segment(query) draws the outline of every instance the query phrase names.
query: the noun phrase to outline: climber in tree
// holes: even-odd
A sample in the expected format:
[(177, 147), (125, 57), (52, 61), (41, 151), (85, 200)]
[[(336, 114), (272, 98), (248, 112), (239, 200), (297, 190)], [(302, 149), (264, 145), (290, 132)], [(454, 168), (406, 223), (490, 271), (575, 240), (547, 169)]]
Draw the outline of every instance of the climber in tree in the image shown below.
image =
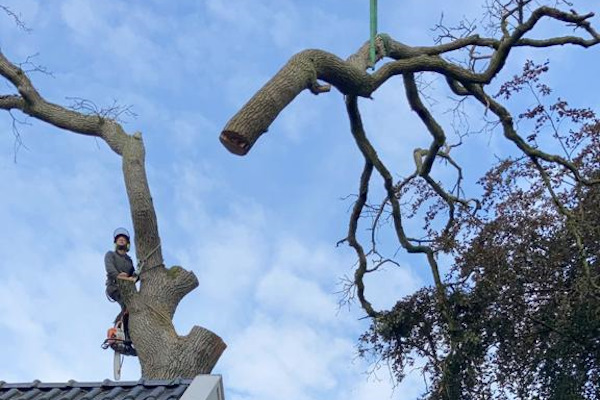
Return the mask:
[(123, 303), (117, 282), (117, 279), (137, 281), (132, 260), (127, 253), (130, 248), (130, 236), (128, 231), (123, 228), (118, 228), (114, 231), (113, 236), (115, 247), (115, 251), (108, 251), (105, 256), (105, 266), (107, 275), (106, 286), (106, 293), (109, 298), (117, 302), (121, 307), (121, 311), (117, 317), (116, 321), (122, 318), (126, 310), (125, 304)]

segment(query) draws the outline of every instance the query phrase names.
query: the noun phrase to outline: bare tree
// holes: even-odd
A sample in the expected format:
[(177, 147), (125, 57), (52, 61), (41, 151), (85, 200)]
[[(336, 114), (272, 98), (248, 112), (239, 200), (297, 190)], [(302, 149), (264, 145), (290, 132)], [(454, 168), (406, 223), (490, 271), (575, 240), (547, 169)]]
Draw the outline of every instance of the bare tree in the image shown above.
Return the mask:
[[(366, 72), (373, 65), (369, 56), (369, 42), (345, 60), (323, 50), (306, 50), (296, 54), (230, 119), (220, 134), (221, 143), (234, 154), (245, 155), (282, 111), (305, 88), (316, 94), (328, 92), (333, 86), (344, 95), (351, 132), (364, 159), (364, 168), (359, 181), (359, 191), (350, 218), (347, 236), (339, 243), (345, 242), (356, 251), (357, 267), (346, 288), (347, 297), (355, 296), (366, 313), (372, 319), (375, 331), (381, 328), (387, 316), (400, 317), (384, 310), (376, 310), (365, 295), (365, 276), (378, 270), (381, 266), (394, 260), (379, 253), (375, 232), (382, 226), (382, 220), (390, 221), (395, 240), (405, 252), (425, 256), (434, 284), (429, 312), (436, 314), (447, 339), (440, 347), (432, 339), (422, 347), (405, 345), (430, 359), (428, 366), (433, 385), (430, 392), (431, 398), (450, 399), (465, 398), (468, 384), (459, 378), (459, 361), (466, 344), (450, 287), (440, 272), (438, 256), (456, 249), (457, 236), (466, 221), (474, 219), (481, 206), (480, 199), (467, 199), (463, 191), (463, 170), (450, 151), (463, 142), (453, 144), (448, 141), (446, 130), (424, 102), (416, 78), (416, 74), (430, 74), (442, 77), (459, 102), (472, 101), (480, 105), (482, 113), (478, 118), (492, 118), (491, 125), (500, 128), (508, 142), (535, 168), (558, 213), (568, 220), (569, 211), (555, 194), (561, 183), (551, 178), (553, 168), (559, 168), (575, 184), (589, 186), (600, 182), (592, 175), (582, 173), (580, 166), (571, 159), (545, 150), (518, 132), (514, 117), (499, 99), (507, 96), (489, 94), (489, 86), (504, 68), (512, 51), (518, 48), (542, 49), (567, 45), (589, 48), (600, 43), (600, 36), (590, 23), (593, 13), (578, 14), (567, 1), (544, 2), (528, 0), (486, 1), (485, 32), (476, 33), (476, 24), (466, 21), (455, 27), (449, 27), (441, 21), (435, 28), (440, 34), (433, 46), (410, 46), (383, 34), (376, 37), (376, 62), (383, 62), (373, 73)], [(414, 172), (406, 178), (398, 180), (382, 160), (365, 132), (358, 105), (358, 97), (369, 98), (385, 83), (398, 76), (402, 77), (408, 104), (418, 116), (431, 138), (429, 148), (413, 150)], [(533, 37), (535, 28), (543, 21), (570, 27), (581, 35), (566, 35), (539, 39)], [(405, 227), (405, 219), (414, 217), (421, 206), (428, 201), (434, 204), (423, 214), (425, 237), (410, 236)], [(448, 187), (431, 174), (435, 162), (442, 161), (456, 172), (456, 181)], [(369, 205), (369, 189), (375, 173), (381, 178), (386, 197)], [(372, 233), (367, 243), (360, 242), (357, 233), (362, 221), (369, 221), (366, 228)], [(577, 245), (583, 264), (589, 259), (583, 245)], [(575, 243), (582, 244), (577, 229), (569, 229)], [(413, 201), (405, 200), (409, 193), (417, 198)], [(399, 370), (397, 376), (402, 377), (405, 371)], [(531, 82), (531, 75), (523, 79)]]
[(0, 108), (9, 112), (16, 110), (36, 119), (73, 133), (100, 138), (122, 159), (122, 169), (135, 233), (134, 237), (137, 259), (142, 261), (139, 291), (132, 281), (119, 281), (119, 286), (129, 313), (130, 334), (139, 358), (143, 377), (152, 379), (189, 378), (211, 371), (226, 347), (221, 338), (207, 329), (195, 325), (185, 337), (178, 335), (172, 323), (172, 319), (180, 300), (198, 286), (198, 280), (194, 273), (178, 266), (166, 268), (164, 264), (156, 215), (145, 170), (145, 151), (141, 132), (127, 133), (116, 119), (125, 109), (112, 107), (103, 111), (90, 106), (90, 102), (77, 100), (71, 109), (47, 101), (36, 89), (23, 67), (11, 62), (0, 51), (0, 73), (17, 93), (0, 95)]

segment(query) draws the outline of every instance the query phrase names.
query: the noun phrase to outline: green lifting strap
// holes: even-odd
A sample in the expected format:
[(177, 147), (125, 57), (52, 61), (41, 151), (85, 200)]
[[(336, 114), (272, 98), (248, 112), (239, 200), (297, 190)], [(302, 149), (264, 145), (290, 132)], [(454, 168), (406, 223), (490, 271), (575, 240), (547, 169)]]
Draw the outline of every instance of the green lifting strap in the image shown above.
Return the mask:
[(370, 0), (370, 58), (372, 66), (374, 67), (376, 59), (375, 43), (375, 39), (377, 34), (377, 0)]

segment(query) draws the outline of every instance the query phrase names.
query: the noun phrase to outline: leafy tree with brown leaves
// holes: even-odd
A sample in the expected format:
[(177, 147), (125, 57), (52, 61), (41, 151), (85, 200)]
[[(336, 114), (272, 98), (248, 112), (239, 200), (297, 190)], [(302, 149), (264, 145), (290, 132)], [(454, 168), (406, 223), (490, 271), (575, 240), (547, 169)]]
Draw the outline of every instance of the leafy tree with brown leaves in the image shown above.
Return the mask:
[[(318, 95), (334, 87), (344, 95), (351, 132), (365, 162), (350, 220), (347, 236), (339, 243), (346, 243), (356, 251), (357, 268), (345, 291), (348, 297), (355, 296), (373, 325), (360, 339), (360, 354), (389, 364), (399, 381), (413, 365), (420, 366), (427, 382), (426, 399), (594, 399), (599, 398), (600, 314), (600, 268), (598, 264), (600, 156), (600, 122), (592, 110), (571, 106), (562, 99), (551, 100), (554, 93), (540, 80), (549, 65), (527, 62), (522, 73), (494, 90), (494, 84), (516, 48), (542, 49), (567, 45), (589, 48), (600, 43), (600, 36), (590, 23), (594, 13), (578, 14), (567, 1), (486, 1), (487, 28), (478, 34), (476, 25), (464, 22), (454, 29), (438, 24), (439, 37), (434, 46), (410, 46), (381, 33), (376, 38), (376, 65), (371, 64), (368, 42), (346, 60), (321, 50), (305, 50), (295, 55), (230, 120), (221, 132), (221, 143), (234, 154), (246, 155), (283, 109), (305, 88)], [(501, 160), (479, 180), (483, 194), (467, 199), (465, 181), (460, 161), (454, 157), (453, 148), (466, 145), (468, 137), (462, 134), (458, 143), (449, 142), (445, 129), (427, 106), (416, 77), (423, 75), (441, 76), (458, 101), (479, 105), (482, 114), (470, 118), (489, 120), (489, 129), (500, 128), (507, 142), (515, 147), (515, 156)], [(370, 98), (385, 82), (402, 76), (406, 98), (431, 138), (429, 148), (413, 150), (414, 172), (399, 181), (378, 155), (363, 126), (357, 98)], [(387, 226), (397, 243), (407, 253), (423, 255), (434, 283), (401, 300), (390, 310), (376, 310), (365, 294), (365, 276), (396, 260), (381, 250), (377, 240)], [(577, 34), (535, 39), (536, 27), (542, 23), (572, 27)], [(535, 97), (537, 104), (514, 117), (507, 104), (524, 90)], [(449, 185), (432, 175), (434, 164), (450, 168), (458, 178)], [(377, 202), (370, 198), (375, 177), (382, 179), (385, 197)], [(425, 236), (410, 235), (407, 220), (422, 219)], [(449, 274), (442, 275), (441, 256), (452, 260)], [(365, 223), (370, 235), (363, 241), (360, 229)]]

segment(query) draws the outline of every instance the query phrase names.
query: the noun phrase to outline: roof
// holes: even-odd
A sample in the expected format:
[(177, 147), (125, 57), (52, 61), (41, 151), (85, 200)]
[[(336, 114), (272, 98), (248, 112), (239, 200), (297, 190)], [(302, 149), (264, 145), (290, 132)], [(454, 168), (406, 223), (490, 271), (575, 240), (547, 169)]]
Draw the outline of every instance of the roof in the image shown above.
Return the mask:
[(179, 400), (191, 384), (192, 379), (157, 380), (150, 380), (140, 379), (139, 381), (117, 382), (106, 380), (99, 382), (77, 382), (72, 380), (65, 383), (44, 383), (37, 380), (29, 383), (7, 383), (0, 380), (0, 400)]

